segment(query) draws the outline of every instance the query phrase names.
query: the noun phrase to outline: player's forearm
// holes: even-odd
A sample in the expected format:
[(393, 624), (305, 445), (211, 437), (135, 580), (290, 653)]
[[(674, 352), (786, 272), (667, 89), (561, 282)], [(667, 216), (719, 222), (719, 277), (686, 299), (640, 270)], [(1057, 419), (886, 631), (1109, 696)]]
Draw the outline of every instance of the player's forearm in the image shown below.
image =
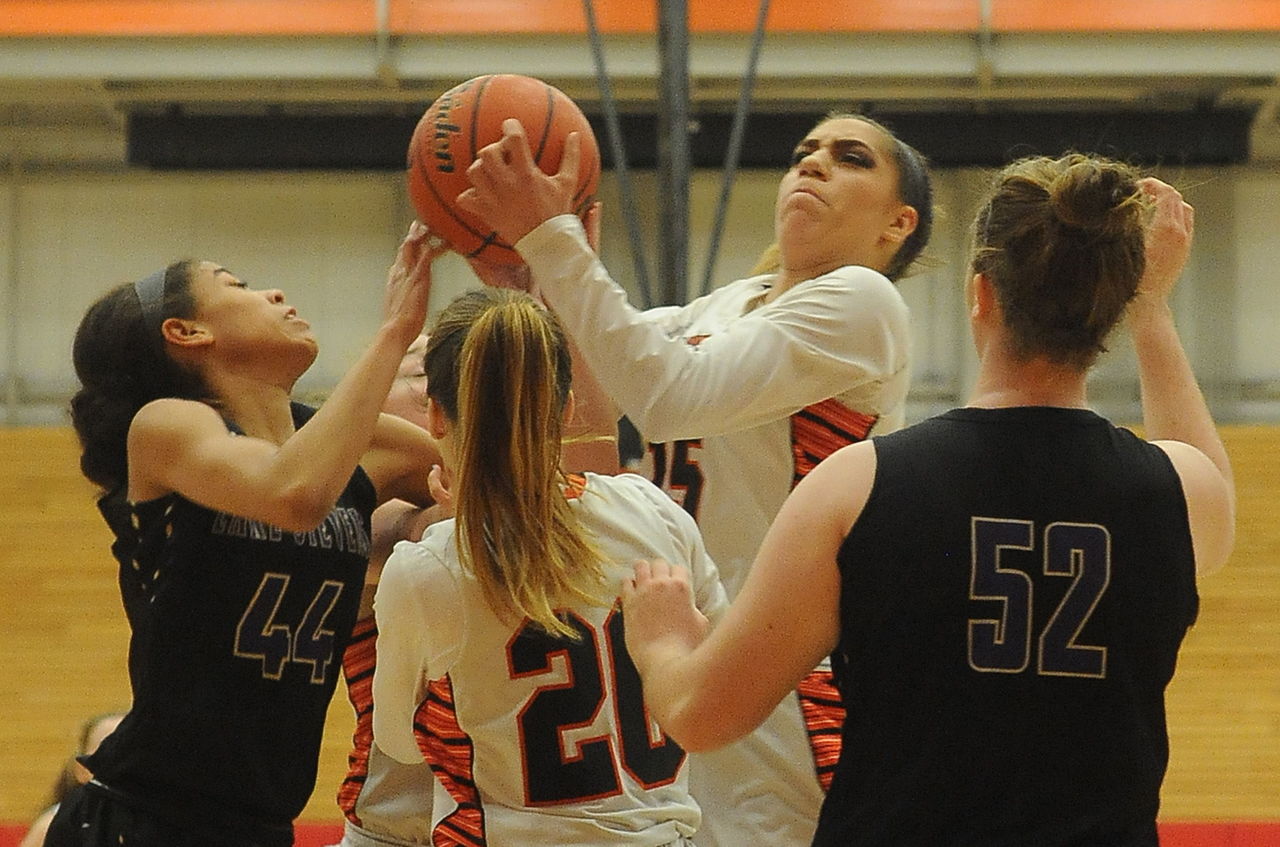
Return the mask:
[(652, 652), (649, 667), (654, 669), (643, 677), (645, 701), (652, 716), (662, 730), (689, 752), (700, 752), (716, 749), (732, 741), (737, 736), (726, 736), (719, 711), (704, 695), (705, 688), (700, 684), (696, 661), (691, 653), (680, 647), (672, 645)]
[(1233, 477), (1229, 458), (1179, 338), (1171, 309), (1164, 301), (1144, 302), (1138, 299), (1130, 310), (1129, 321), (1138, 359), (1145, 434), (1149, 440), (1175, 440), (1189, 444), (1205, 454), (1230, 483)]
[(670, 643), (649, 651), (642, 674), (645, 702), (651, 715), (663, 731), (689, 752), (706, 752), (719, 749), (745, 736), (762, 723), (780, 699), (761, 695), (755, 686), (742, 684), (730, 669), (730, 665), (717, 663), (714, 651), (704, 642), (695, 650), (686, 645)]
[(621, 470), (618, 449), (618, 423), (620, 412), (589, 366), (575, 343), (570, 341), (576, 414), (565, 428), (564, 469), (570, 472), (590, 471), (602, 474), (616, 474)]
[(557, 312), (573, 340), (577, 351), (606, 388), (609, 395), (638, 426), (648, 421), (650, 407), (680, 375), (684, 350), (667, 338), (665, 331), (644, 318), (643, 313), (630, 304), (625, 291), (614, 282), (589, 246), (579, 223), (569, 215), (546, 222), (515, 245), (529, 266), (541, 296)]
[(398, 334), (384, 330), (375, 340), (341, 381), (313, 418), (284, 444), (277, 453), (271, 469), (275, 476), (314, 501), (312, 508), (314, 521), (318, 523), (328, 512), (347, 483), (358, 462), (371, 443), (383, 400), (390, 389), (404, 346)]

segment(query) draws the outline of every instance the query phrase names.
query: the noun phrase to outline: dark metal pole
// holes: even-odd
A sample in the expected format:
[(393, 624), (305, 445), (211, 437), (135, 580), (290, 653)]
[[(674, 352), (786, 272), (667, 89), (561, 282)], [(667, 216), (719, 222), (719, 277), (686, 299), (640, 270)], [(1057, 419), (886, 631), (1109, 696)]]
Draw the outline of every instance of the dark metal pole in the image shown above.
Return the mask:
[(701, 285), (695, 296), (700, 296), (710, 291), (729, 202), (743, 144), (746, 120), (750, 111), (751, 100), (769, 7), (769, 0), (761, 0), (747, 65), (734, 115), (726, 161), (711, 239)]
[(659, 14), (660, 91), (658, 119), (658, 198), (662, 211), (660, 218), (658, 299), (660, 305), (679, 305), (688, 302), (687, 272), (688, 268), (689, 190), (690, 176), (688, 53), (688, 12), (686, 0), (658, 0)]
[(606, 65), (602, 41), (596, 21), (592, 0), (583, 0), (588, 36), (595, 67), (598, 88), (601, 98), (609, 146), (613, 159), (613, 168), (618, 181), (623, 216), (629, 236), (634, 272), (644, 308), (650, 308), (653, 304), (653, 292), (645, 256), (645, 248), (638, 217), (637, 206), (621, 133), (618, 111)]

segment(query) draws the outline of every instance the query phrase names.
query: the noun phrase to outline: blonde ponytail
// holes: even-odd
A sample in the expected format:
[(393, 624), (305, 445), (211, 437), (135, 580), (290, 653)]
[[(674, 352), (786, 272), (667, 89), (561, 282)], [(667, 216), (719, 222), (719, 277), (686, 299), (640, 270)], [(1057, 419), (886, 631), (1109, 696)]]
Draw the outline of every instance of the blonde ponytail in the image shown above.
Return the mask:
[(554, 316), (525, 294), (497, 289), (485, 289), (465, 294), (446, 309), (431, 332), (426, 355), (429, 396), (439, 404), (456, 427), (456, 465), (453, 469), (458, 551), (463, 567), (474, 575), (490, 607), (500, 616), (514, 621), (526, 617), (548, 632), (575, 638), (575, 632), (556, 615), (555, 609), (583, 602), (604, 605), (602, 556), (576, 519), (564, 492), (566, 481), (560, 467), (563, 415), (571, 381), (568, 343)]

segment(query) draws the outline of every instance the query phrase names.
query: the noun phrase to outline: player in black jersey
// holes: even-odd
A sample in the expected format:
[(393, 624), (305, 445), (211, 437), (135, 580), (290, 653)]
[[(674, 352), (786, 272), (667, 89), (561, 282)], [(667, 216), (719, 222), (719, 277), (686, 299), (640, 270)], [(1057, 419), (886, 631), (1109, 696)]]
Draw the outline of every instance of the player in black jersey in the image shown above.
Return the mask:
[(403, 355), (425, 321), (433, 248), (424, 229), (416, 224), (402, 244), (386, 285), (383, 322), (370, 345), (318, 411), (290, 401), (290, 391), (318, 353), (312, 332), (278, 290), (252, 290), (232, 272), (212, 262), (185, 261), (108, 293), (89, 309), (77, 333), (73, 354), (82, 387), (72, 402), (73, 421), (82, 445), (81, 469), (104, 493), (98, 505), (113, 531), (124, 604), (132, 629), (129, 657), (132, 706), (121, 724), (84, 763), (94, 774), (81, 803), (61, 808), (79, 847), (245, 845), (273, 847), (293, 844), (292, 822), (312, 793), (326, 711), (355, 618), (370, 547), (370, 515), (377, 503), (393, 497), (428, 504), (427, 468), (439, 458), (434, 444), (422, 429), (379, 412)]
[[(801, 482), (778, 515), (740, 596), (714, 631), (691, 608), (684, 574), (663, 562), (641, 563), (624, 594), (628, 647), (643, 677), (647, 703), (665, 731), (690, 750), (715, 747), (747, 731), (829, 650), (847, 709), (843, 750), (814, 838), (818, 845), (1009, 845), (1155, 845), (1159, 792), (1169, 755), (1163, 697), (1183, 637), (1198, 613), (1197, 578), (1223, 565), (1234, 541), (1234, 491), (1229, 461), (1178, 338), (1168, 300), (1189, 252), (1194, 213), (1173, 188), (1113, 161), (1079, 155), (1018, 161), (1001, 172), (977, 221), (967, 305), (981, 369), (968, 406), (834, 453)], [(1138, 355), (1146, 442), (1086, 409), (1086, 375), (1111, 329), (1126, 313)]]

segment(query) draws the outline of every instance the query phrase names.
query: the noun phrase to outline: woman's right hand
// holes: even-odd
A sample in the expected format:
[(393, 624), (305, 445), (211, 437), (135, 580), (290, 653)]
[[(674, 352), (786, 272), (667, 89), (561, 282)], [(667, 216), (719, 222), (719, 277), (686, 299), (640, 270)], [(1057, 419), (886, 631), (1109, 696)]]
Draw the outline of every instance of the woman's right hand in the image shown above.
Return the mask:
[(1194, 210), (1176, 189), (1156, 178), (1144, 178), (1138, 185), (1155, 203), (1154, 215), (1147, 228), (1145, 252), (1145, 269), (1138, 287), (1138, 304), (1145, 300), (1150, 305), (1166, 303), (1189, 257), (1194, 229)]
[(389, 270), (384, 299), (384, 321), (403, 333), (405, 350), (418, 337), (426, 320), (431, 284), (431, 268), (433, 261), (447, 250), (446, 245), (423, 224), (415, 219), (401, 243), (394, 261)]

